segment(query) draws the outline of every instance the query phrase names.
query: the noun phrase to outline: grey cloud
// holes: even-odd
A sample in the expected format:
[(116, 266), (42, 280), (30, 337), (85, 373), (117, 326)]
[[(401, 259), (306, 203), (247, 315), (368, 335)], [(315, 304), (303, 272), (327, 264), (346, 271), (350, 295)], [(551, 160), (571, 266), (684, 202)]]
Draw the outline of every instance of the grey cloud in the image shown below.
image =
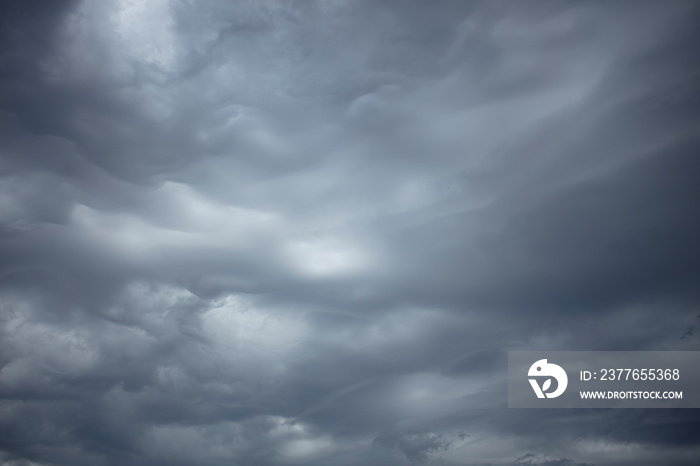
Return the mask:
[(440, 452), (447, 451), (452, 443), (441, 434), (436, 434), (429, 432), (415, 432), (413, 433), (405, 433), (397, 437), (396, 435), (384, 434), (376, 438), (373, 442), (374, 445), (398, 448), (406, 457), (412, 463), (423, 463), (432, 457), (439, 456)]
[(5, 2), (0, 11), (0, 463), (10, 465), (306, 464), (603, 465), (693, 464), (699, 452), (698, 417), (692, 410), (509, 410), (506, 406), (506, 352), (513, 349), (606, 350), (700, 350), (696, 328), (699, 299), (698, 123), (697, 6), (690, 2), (439, 2), (198, 2), (176, 0), (159, 2)]
[(538, 455), (528, 453), (516, 459), (514, 464), (533, 464), (549, 466), (587, 466), (589, 463), (577, 463), (572, 460), (567, 458), (557, 459), (550, 459), (538, 458)]

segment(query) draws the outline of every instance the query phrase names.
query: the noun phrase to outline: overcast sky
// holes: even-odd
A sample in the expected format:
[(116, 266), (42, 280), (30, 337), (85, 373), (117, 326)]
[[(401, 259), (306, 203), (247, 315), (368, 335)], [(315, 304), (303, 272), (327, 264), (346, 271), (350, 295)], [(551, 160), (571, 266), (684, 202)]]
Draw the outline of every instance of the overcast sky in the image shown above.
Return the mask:
[(700, 457), (700, 410), (519, 410), (506, 408), (506, 354), (513, 350), (700, 350), (700, 9), (697, 2), (489, 1), (60, 1), (11, 1), (0, 5), (0, 464), (10, 466), (292, 465), (385, 466), (418, 465), (526, 466), (691, 465)]

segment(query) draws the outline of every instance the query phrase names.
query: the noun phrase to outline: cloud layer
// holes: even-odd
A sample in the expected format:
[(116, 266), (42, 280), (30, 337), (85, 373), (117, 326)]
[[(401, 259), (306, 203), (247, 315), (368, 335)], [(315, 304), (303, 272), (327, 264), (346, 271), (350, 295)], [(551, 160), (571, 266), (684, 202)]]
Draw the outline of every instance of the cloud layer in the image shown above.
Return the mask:
[(698, 43), (700, 11), (693, 2), (428, 2), (408, 1), (260, 2), (167, 1), (64, 2), (5, 1), (0, 9), (0, 459), (2, 465), (405, 465), (409, 464), (554, 466), (692, 464), (700, 453), (700, 416), (692, 410), (509, 410), (506, 406), (506, 353), (510, 350), (698, 350), (700, 259), (700, 136)]

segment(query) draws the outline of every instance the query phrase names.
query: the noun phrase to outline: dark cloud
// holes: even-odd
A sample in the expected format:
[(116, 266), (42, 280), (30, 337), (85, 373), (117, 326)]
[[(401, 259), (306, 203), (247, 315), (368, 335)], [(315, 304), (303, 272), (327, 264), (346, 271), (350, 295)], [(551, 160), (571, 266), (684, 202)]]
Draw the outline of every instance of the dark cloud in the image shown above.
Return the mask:
[(700, 350), (697, 334), (700, 272), (699, 133), (698, 7), (692, 2), (474, 2), (362, 1), (312, 2), (159, 0), (146, 2), (7, 1), (0, 8), (0, 463), (10, 465), (407, 465), (692, 465), (700, 453), (699, 416), (692, 410), (516, 410), (506, 408), (506, 351), (519, 349), (604, 350)]

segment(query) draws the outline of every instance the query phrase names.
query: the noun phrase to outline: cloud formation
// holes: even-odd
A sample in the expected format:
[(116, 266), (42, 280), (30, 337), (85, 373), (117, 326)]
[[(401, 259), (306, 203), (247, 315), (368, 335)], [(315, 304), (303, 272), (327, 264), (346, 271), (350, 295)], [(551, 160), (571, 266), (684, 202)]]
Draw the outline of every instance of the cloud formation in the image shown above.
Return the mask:
[(692, 465), (700, 453), (700, 417), (693, 410), (507, 410), (505, 359), (508, 350), (700, 350), (697, 333), (700, 271), (700, 138), (698, 41), (700, 12), (694, 2), (559, 2), (279, 1), (199, 2), (180, 0), (95, 2), (91, 1), (3, 1), (0, 19), (0, 463), (10, 465), (409, 465)]

